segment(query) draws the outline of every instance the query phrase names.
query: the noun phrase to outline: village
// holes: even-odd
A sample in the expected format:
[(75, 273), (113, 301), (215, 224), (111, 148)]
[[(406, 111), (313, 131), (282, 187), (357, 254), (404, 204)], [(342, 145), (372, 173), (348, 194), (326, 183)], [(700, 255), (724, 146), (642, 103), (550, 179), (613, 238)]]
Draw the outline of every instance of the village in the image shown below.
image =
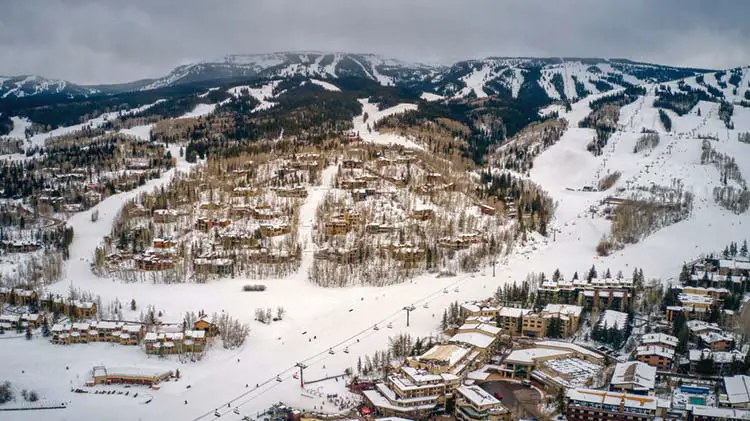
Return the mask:
[[(459, 171), (441, 169), (441, 160), (413, 150), (346, 142), (330, 151), (299, 151), (289, 154), (246, 154), (230, 158), (215, 158), (185, 174), (177, 174), (167, 188), (140, 195), (124, 205), (110, 233), (96, 250), (92, 265), (95, 273), (131, 282), (148, 280), (161, 283), (202, 282), (223, 277), (260, 279), (286, 275), (301, 269), (316, 285), (341, 287), (353, 284), (385, 285), (402, 281), (426, 271), (449, 274), (471, 271), (512, 250), (518, 219), (542, 219), (537, 213), (540, 194), (509, 177), (501, 197), (476, 194), (481, 185)], [(300, 269), (303, 254), (312, 254), (312, 263)], [(313, 220), (303, 221), (301, 215), (315, 214)]]
[[(447, 415), (458, 420), (512, 420), (524, 418), (548, 419), (558, 413), (570, 420), (592, 420), (610, 416), (620, 419), (709, 420), (742, 419), (750, 416), (750, 376), (746, 376), (749, 349), (740, 298), (748, 291), (750, 268), (746, 245), (733, 243), (719, 257), (702, 257), (682, 266), (678, 284), (665, 288), (645, 277), (642, 270), (634, 269), (632, 276), (598, 272), (594, 267), (566, 278), (562, 273), (529, 275), (526, 280), (505, 285), (485, 299), (453, 304), (442, 313), (439, 336), (415, 340), (403, 333), (391, 338), (391, 349), (357, 364), (344, 374), (348, 391), (346, 401), (337, 401), (343, 411), (339, 417), (278, 404), (271, 409), (278, 417), (321, 419), (368, 419), (379, 416), (391, 419), (428, 419)], [(162, 358), (173, 354), (189, 359), (203, 354), (222, 328), (203, 316), (177, 323), (98, 320), (96, 303), (41, 295), (33, 290), (1, 288), (0, 333), (27, 332), (47, 338), (54, 345), (68, 347), (95, 342), (137, 347), (147, 354)], [(179, 377), (179, 371), (95, 366), (84, 386), (94, 387), (98, 384), (144, 384), (158, 390), (160, 383)], [(293, 377), (305, 391), (304, 365)]]

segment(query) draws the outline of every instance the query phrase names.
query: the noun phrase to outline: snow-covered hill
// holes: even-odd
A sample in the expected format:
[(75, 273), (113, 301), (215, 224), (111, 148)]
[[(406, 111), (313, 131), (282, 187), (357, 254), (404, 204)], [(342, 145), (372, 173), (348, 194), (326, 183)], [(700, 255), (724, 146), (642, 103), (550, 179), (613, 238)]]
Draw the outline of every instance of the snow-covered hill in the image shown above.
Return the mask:
[(94, 88), (81, 86), (60, 80), (48, 79), (39, 76), (29, 75), (8, 77), (6, 76), (0, 76), (0, 99), (5, 98), (19, 98), (40, 95), (51, 95), (84, 96), (91, 95), (101, 92)]
[(328, 53), (314, 52), (282, 52), (269, 54), (240, 54), (230, 55), (217, 59), (203, 61), (178, 67), (167, 75), (146, 86), (144, 89), (151, 89), (185, 83), (218, 79), (243, 78), (263, 78), (305, 76), (326, 79), (344, 77), (360, 77), (370, 79), (385, 85), (391, 85), (407, 81), (425, 79), (438, 73), (444, 67), (412, 63), (408, 63), (371, 54)]

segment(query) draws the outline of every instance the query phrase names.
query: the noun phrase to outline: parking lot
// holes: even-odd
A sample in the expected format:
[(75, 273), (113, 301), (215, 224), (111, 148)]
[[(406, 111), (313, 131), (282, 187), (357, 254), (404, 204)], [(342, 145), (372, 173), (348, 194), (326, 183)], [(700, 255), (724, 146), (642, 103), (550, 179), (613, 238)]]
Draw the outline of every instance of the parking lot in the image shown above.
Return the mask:
[(519, 417), (534, 417), (541, 420), (541, 415), (539, 411), (539, 406), (542, 397), (538, 391), (533, 388), (525, 386), (515, 382), (503, 381), (494, 381), (481, 384), (480, 387), (494, 396), (498, 392), (502, 394), (503, 398), (502, 403)]

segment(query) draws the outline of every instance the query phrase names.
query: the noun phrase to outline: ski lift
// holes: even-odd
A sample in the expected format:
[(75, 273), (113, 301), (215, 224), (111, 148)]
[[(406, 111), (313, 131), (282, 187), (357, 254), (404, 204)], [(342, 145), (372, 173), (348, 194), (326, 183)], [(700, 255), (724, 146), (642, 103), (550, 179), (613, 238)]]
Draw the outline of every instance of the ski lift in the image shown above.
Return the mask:
[(221, 417), (221, 415), (218, 411), (217, 409), (214, 414), (215, 417)]
[(443, 293), (447, 294), (449, 292), (447, 291), (449, 290), (445, 289), (444, 288)]
[(454, 290), (454, 292), (458, 293), (459, 292), (459, 288), (457, 286)]
[(377, 331), (378, 329), (379, 331), (379, 328), (376, 323), (373, 328), (373, 329)]
[(240, 413), (238, 408), (236, 406), (233, 410), (233, 413), (239, 415)]
[(392, 329), (393, 327), (392, 323), (390, 321), (387, 326), (387, 328)]
[(298, 373), (295, 372), (293, 375), (294, 380), (295, 379), (296, 379), (300, 378), (298, 377)]
[(428, 307), (429, 309), (429, 305), (426, 301), (423, 306), (423, 308), (427, 309)]
[(330, 348), (328, 353), (331, 355), (334, 355), (335, 354), (333, 350), (331, 349), (333, 348)]
[(348, 347), (344, 347), (346, 348), (342, 351), (347, 354), (349, 353)]
[(282, 380), (280, 376), (278, 375), (277, 374), (276, 381), (278, 382), (282, 382)]

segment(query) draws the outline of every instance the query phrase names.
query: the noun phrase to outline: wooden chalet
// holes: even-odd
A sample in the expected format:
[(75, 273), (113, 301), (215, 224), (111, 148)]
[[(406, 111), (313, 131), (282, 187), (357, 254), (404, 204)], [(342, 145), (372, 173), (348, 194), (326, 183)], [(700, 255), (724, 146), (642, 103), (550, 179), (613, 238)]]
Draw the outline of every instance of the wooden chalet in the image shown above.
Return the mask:
[(274, 190), (279, 197), (299, 198), (303, 198), (307, 197), (307, 191), (305, 187), (301, 186), (294, 186), (292, 187), (281, 187), (274, 189)]
[(275, 223), (271, 224), (261, 224), (259, 228), (262, 237), (271, 237), (283, 235), (287, 234), (291, 232), (291, 226), (286, 223)]

